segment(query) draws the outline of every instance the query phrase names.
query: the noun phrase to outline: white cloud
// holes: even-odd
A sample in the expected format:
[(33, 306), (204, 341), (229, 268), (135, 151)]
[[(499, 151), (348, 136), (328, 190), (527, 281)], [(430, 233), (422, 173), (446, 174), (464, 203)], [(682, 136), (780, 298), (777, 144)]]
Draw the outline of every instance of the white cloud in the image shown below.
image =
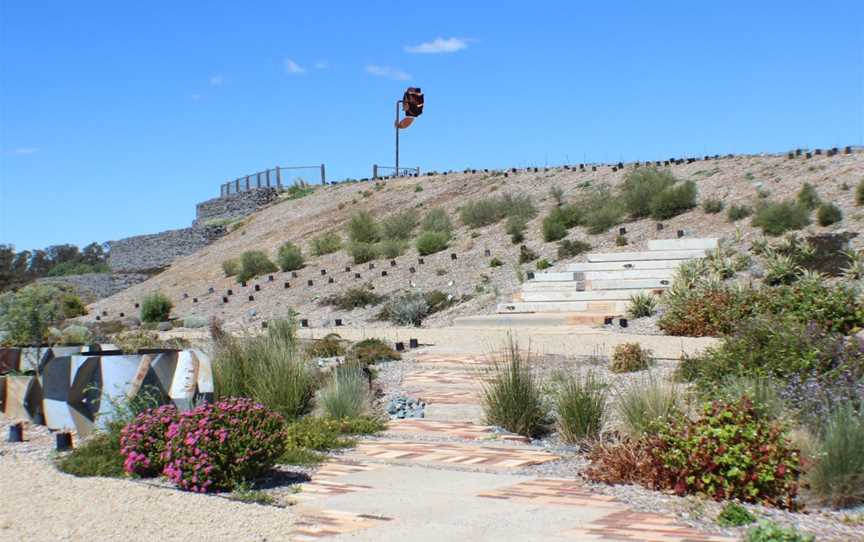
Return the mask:
[(285, 69), (288, 74), (300, 74), (305, 73), (306, 70), (290, 58), (285, 58), (284, 63)]
[(462, 38), (452, 37), (447, 39), (439, 37), (431, 41), (422, 43), (418, 45), (405, 47), (405, 51), (409, 53), (422, 54), (438, 54), (453, 53), (468, 48), (468, 40)]
[(326, 60), (320, 60), (315, 63), (314, 67), (317, 69), (322, 70), (329, 69), (330, 66), (328, 61)]
[(224, 81), (224, 77), (221, 75), (214, 75), (209, 78), (209, 83), (211, 86), (218, 87), (223, 85)]
[(17, 155), (28, 155), (33, 154), (37, 152), (37, 148), (17, 148), (8, 151), (8, 154)]
[(387, 66), (367, 65), (365, 67), (366, 72), (372, 75), (402, 81), (411, 80), (411, 75), (399, 69)]

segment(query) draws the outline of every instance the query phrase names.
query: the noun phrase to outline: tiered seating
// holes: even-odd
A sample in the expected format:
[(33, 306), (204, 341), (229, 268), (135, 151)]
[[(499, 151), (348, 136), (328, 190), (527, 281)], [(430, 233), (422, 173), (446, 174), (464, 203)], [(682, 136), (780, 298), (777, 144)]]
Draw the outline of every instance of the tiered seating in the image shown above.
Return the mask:
[(457, 325), (599, 325), (607, 319), (625, 315), (631, 295), (640, 292), (660, 294), (670, 286), (675, 269), (683, 262), (704, 256), (719, 245), (717, 239), (672, 239), (648, 241), (648, 251), (587, 254), (587, 262), (569, 264), (564, 272), (537, 273), (532, 279), (523, 284), (522, 290), (514, 295), (514, 302), (501, 304), (497, 308), (498, 317), (472, 317), (457, 319)]

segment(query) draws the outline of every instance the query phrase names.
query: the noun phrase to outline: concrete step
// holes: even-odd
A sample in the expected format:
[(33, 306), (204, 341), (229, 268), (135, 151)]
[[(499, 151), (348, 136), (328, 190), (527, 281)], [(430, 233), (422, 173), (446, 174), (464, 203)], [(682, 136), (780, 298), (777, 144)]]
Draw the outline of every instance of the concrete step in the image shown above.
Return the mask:
[(682, 238), (678, 239), (648, 240), (648, 251), (654, 251), (685, 250), (711, 250), (715, 249), (719, 246), (719, 242), (717, 238)]
[(606, 317), (611, 316), (604, 313), (522, 313), (457, 317), (453, 321), (454, 326), (470, 328), (503, 327), (539, 327), (562, 326), (603, 326)]
[(532, 281), (543, 282), (552, 282), (571, 281), (575, 280), (574, 272), (570, 271), (564, 272), (536, 272)]
[(671, 280), (675, 274), (675, 269), (625, 269), (623, 270), (601, 271), (591, 271), (575, 272), (575, 280), (580, 281), (607, 280), (632, 280), (655, 279), (662, 279)]
[(583, 262), (567, 264), (567, 271), (581, 272), (604, 271), (626, 271), (649, 270), (673, 270), (686, 260), (672, 259), (668, 260), (640, 261)]
[(626, 313), (627, 306), (630, 301), (612, 301), (598, 302), (576, 301), (538, 302), (521, 302), (515, 301), (511, 303), (499, 304), (496, 311), (500, 314), (527, 313), (598, 313), (612, 316)]
[(522, 291), (526, 292), (533, 291), (591, 291), (614, 290), (651, 289), (668, 288), (671, 284), (672, 279), (670, 278), (650, 278), (646, 279), (636, 278), (632, 279), (626, 278), (622, 279), (592, 280), (581, 280), (566, 282), (527, 282), (523, 284)]
[(632, 252), (606, 253), (599, 253), (589, 254), (586, 256), (589, 262), (634, 262), (664, 260), (686, 260), (696, 258), (704, 257), (707, 252), (703, 249), (697, 250), (676, 250), (654, 251)]
[(582, 301), (587, 302), (600, 301), (604, 302), (609, 301), (621, 301), (628, 302), (633, 295), (637, 293), (646, 293), (650, 294), (655, 293), (658, 289), (603, 290), (595, 291), (583, 291), (559, 289), (560, 290), (540, 291), (524, 291), (515, 293), (513, 298), (523, 302), (546, 302), (569, 301)]

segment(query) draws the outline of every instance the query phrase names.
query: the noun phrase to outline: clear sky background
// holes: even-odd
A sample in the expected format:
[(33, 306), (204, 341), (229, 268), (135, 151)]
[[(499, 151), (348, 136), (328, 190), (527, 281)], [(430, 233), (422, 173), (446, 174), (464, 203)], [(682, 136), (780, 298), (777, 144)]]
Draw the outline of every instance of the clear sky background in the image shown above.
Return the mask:
[(218, 195), (219, 183), (269, 167), (326, 163), (330, 179), (370, 177), (372, 163), (392, 164), (394, 102), (407, 86), (422, 86), (426, 99), (425, 115), (403, 134), (402, 165), (439, 170), (665, 158), (669, 156), (781, 151), (793, 148), (861, 144), (864, 133), (864, 1), (778, 2), (465, 2), (434, 1), (392, 2), (83, 1), (0, 0), (0, 241), (26, 250), (64, 242), (83, 244), (190, 225), (195, 203)]

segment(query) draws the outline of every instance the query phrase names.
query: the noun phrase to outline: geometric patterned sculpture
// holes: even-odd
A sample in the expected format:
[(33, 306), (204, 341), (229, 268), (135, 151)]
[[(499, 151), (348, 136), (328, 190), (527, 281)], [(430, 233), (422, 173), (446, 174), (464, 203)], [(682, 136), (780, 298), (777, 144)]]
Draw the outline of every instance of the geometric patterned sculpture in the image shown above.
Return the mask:
[(98, 426), (111, 419), (116, 404), (133, 398), (143, 390), (155, 394), (161, 404), (172, 402), (181, 411), (191, 409), (198, 401), (211, 401), (213, 396), (212, 370), (209, 358), (200, 350), (143, 350), (136, 354), (125, 354), (118, 352), (69, 353), (57, 351), (41, 358), (39, 376), (6, 376), (6, 413), (9, 417), (27, 419), (34, 423), (43, 423), (51, 430), (75, 430), (82, 436), (89, 434)]

